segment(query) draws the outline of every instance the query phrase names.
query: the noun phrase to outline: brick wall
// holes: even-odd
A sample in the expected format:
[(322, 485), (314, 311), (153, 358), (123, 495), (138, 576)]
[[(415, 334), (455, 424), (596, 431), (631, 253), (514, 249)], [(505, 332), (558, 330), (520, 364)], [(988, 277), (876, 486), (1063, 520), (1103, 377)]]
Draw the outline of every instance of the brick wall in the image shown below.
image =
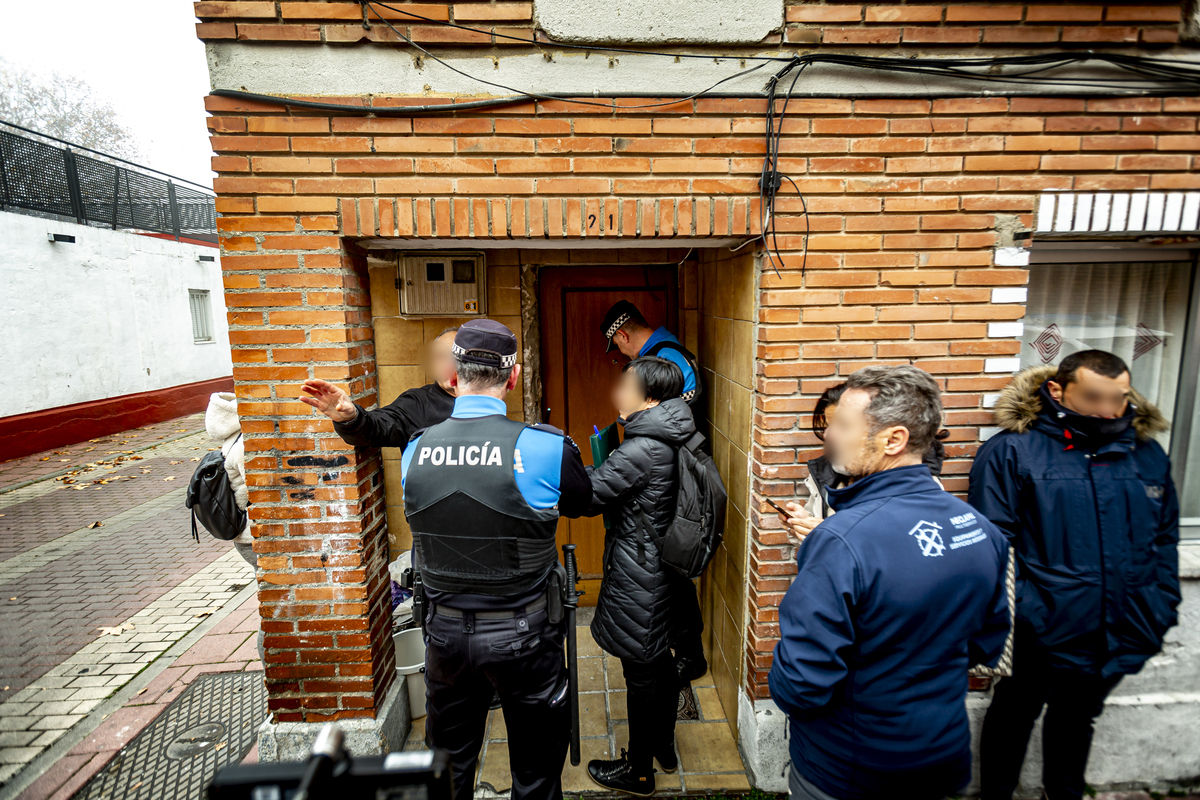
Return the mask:
[[(1059, 2), (998, 4), (993, 2), (949, 4), (919, 2), (901, 3), (816, 3), (788, 0), (783, 30), (764, 39), (764, 44), (785, 43), (834, 47), (910, 47), (1045, 46), (1100, 43), (1105, 46), (1161, 46), (1176, 43), (1181, 16), (1181, 3), (1143, 3), (1068, 5)], [(350, 44), (362, 41), (397, 43), (401, 40), (372, 14), (372, 27), (363, 29), (361, 6), (355, 2), (202, 1), (195, 3), (199, 37), (209, 40)], [(504, 36), (528, 39), (534, 35), (532, 2), (482, 2), (471, 0), (451, 4), (417, 2), (388, 4), (430, 21), (376, 7), (400, 32), (425, 46), (493, 45), (509, 49), (525, 46)], [(466, 30), (435, 24), (450, 21), (476, 30)]]
[[(267, 639), (272, 708), (280, 719), (369, 713), (391, 679), (390, 648), (386, 641), (384, 500), (379, 456), (350, 449), (296, 399), (302, 379), (315, 375), (345, 384), (368, 405), (376, 396), (377, 357), (367, 292), (368, 264), (354, 242), (368, 237), (557, 240), (566, 249), (616, 237), (633, 245), (648, 238), (741, 237), (754, 231), (765, 105), (763, 100), (701, 99), (653, 111), (595, 109), (554, 101), (438, 117), (379, 119), (284, 111), (276, 106), (209, 97), (218, 207), (236, 386), (242, 404)], [(962, 491), (980, 425), (990, 422), (980, 397), (1003, 386), (1009, 375), (987, 373), (985, 360), (1017, 353), (1017, 340), (989, 337), (989, 322), (1021, 318), (1021, 305), (991, 303), (993, 289), (1024, 285), (1026, 271), (994, 264), (994, 249), (1017, 229), (1029, 227), (1039, 191), (1197, 190), (1200, 100), (1188, 98), (1082, 99), (968, 98), (933, 100), (793, 100), (783, 127), (781, 167), (807, 196), (808, 219), (788, 184), (778, 204), (782, 273), (762, 272), (754, 301), (756, 339), (753, 352), (735, 353), (730, 369), (753, 362), (752, 496), (792, 497), (816, 448), (807, 417), (819, 391), (865, 363), (913, 363), (935, 375), (946, 391), (950, 459), (945, 468), (947, 488)], [(777, 627), (774, 609), (789, 579), (777, 521), (754, 501), (749, 510), (746, 690), (761, 698)], [(737, 264), (707, 268), (719, 282)]]

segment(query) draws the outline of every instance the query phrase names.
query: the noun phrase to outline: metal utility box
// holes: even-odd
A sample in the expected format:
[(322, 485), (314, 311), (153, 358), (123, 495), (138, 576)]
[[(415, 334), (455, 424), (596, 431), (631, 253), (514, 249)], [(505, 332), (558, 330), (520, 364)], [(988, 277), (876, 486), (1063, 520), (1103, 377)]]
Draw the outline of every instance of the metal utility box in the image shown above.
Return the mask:
[(458, 252), (403, 253), (399, 258), (397, 285), (400, 297), (401, 313), (405, 315), (456, 316), (482, 315), (486, 313), (486, 268), (483, 253)]

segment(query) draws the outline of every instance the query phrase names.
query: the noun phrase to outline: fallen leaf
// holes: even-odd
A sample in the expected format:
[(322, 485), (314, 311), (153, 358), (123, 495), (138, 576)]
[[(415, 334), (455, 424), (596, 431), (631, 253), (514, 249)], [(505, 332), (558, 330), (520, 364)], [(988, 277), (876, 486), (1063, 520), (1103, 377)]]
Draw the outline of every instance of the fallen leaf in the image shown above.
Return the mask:
[(70, 459), (59, 459), (60, 462), (65, 463), (69, 463)]
[(217, 750), (221, 749), (225, 746), (226, 742), (220, 742), (213, 747), (214, 751)]
[(201, 460), (201, 457), (192, 457), (190, 460), (194, 462), (197, 462)]
[(179, 464), (183, 462), (174, 460), (169, 462), (171, 463), (169, 464), (174, 465)]
[(38, 460), (42, 461), (46, 461), (49, 460), (50, 457), (48, 456), (40, 459)]
[(82, 490), (86, 488), (85, 486), (75, 486), (69, 487), (75, 490)]
[(192, 615), (196, 618), (200, 618), (205, 617), (210, 615), (215, 612), (209, 611), (203, 611)]
[(87, 526), (90, 529), (98, 528), (99, 527), (103, 527), (103, 522), (97, 521), (92, 523)]
[(11, 687), (7, 685), (3, 687), (3, 691), (8, 691), (10, 688)]
[(148, 687), (143, 688), (137, 692), (135, 696), (143, 694), (147, 691)]
[(9, 598), (10, 601), (16, 601), (18, 598), (14, 596)]
[(175, 476), (170, 476), (163, 479), (165, 481), (173, 481), (175, 478)]
[(111, 635), (118, 636), (129, 630), (133, 630), (135, 626), (132, 623), (126, 622), (118, 626), (108, 627), (100, 627), (101, 635)]

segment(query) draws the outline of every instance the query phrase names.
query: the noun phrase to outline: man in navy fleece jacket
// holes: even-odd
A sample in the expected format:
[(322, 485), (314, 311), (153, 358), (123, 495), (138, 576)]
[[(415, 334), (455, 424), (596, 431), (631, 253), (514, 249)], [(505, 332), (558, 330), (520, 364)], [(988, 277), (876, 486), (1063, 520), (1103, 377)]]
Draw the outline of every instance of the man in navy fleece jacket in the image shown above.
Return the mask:
[(853, 477), (847, 488), (829, 490), (829, 503), (837, 511), (806, 538), (798, 552), (799, 573), (779, 608), (781, 635), (768, 681), (773, 699), (789, 714), (792, 767), (789, 783), (793, 800), (851, 800), (879, 795), (937, 799), (955, 792), (970, 780), (970, 737), (965, 704), (970, 663), (993, 663), (1001, 656), (1010, 625), (1003, 580), (1008, 544), (998, 530), (972, 507), (941, 489), (921, 461), (942, 423), (938, 386), (927, 373), (912, 367), (871, 367), (854, 372), (826, 434), (825, 451), (837, 472)]

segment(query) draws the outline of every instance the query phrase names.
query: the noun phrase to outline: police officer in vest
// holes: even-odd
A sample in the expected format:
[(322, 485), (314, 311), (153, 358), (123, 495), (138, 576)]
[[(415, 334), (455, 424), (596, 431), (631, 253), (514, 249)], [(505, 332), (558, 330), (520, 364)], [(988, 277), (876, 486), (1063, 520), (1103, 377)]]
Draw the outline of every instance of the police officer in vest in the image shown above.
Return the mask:
[(413, 533), (415, 566), (427, 593), (426, 630), (427, 729), (432, 746), (450, 753), (456, 800), (470, 800), (489, 707), (498, 691), (508, 731), (513, 800), (560, 800), (561, 778), (568, 741), (569, 711), (563, 643), (564, 625), (548, 619), (547, 586), (557, 562), (555, 533), (559, 516), (577, 517), (588, 510), (592, 487), (574, 443), (555, 428), (508, 420), (504, 398), (520, 381), (516, 338), (507, 327), (487, 319), (464, 323), (454, 339), (456, 401), (450, 419), (417, 433), (403, 453), (402, 469), (406, 515)]
[[(706, 433), (706, 400), (703, 396), (703, 382), (697, 359), (666, 327), (652, 329), (638, 308), (627, 300), (620, 300), (609, 309), (603, 320), (601, 330), (607, 341), (606, 353), (616, 349), (629, 360), (653, 355), (668, 360), (680, 367), (684, 377), (682, 397), (690, 407), (697, 430)], [(688, 683), (703, 676), (708, 668), (702, 647), (703, 620), (694, 584), (686, 579), (680, 579), (672, 596), (675, 636), (671, 644), (676, 657), (676, 666), (681, 682)]]

